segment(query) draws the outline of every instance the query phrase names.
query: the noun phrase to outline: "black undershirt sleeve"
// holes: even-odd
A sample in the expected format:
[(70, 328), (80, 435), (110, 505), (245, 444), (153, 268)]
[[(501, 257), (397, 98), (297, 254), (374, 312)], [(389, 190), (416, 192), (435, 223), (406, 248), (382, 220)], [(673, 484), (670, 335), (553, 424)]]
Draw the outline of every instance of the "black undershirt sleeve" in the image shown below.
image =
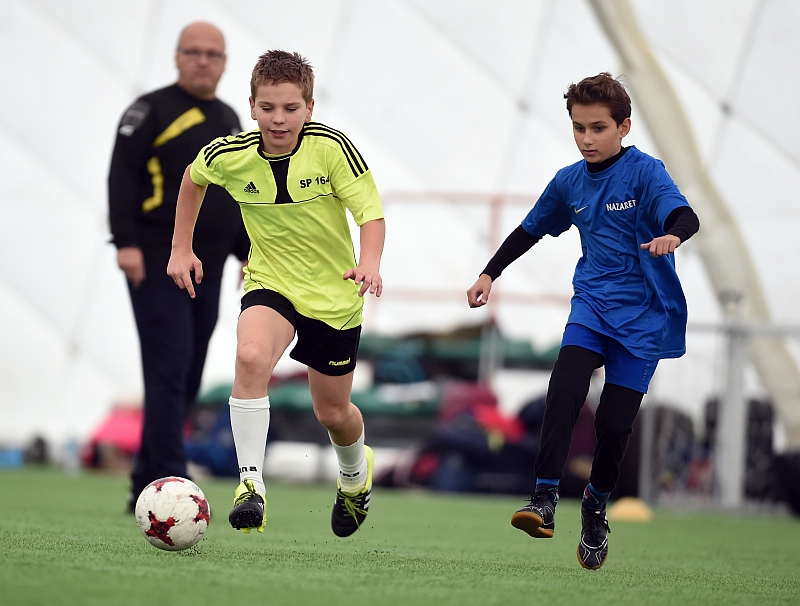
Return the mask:
[(672, 211), (668, 216), (664, 224), (665, 233), (679, 237), (682, 243), (689, 239), (698, 231), (700, 226), (699, 219), (692, 209), (688, 206), (681, 206)]
[(530, 235), (522, 226), (518, 226), (504, 241), (481, 273), (489, 275), (493, 281), (497, 279), (505, 268), (531, 248), (535, 244), (542, 238)]
[(141, 181), (156, 134), (156, 123), (150, 103), (137, 101), (126, 111), (119, 125), (108, 176), (109, 220), (113, 244), (118, 248), (141, 245), (136, 221), (142, 212), (142, 200)]

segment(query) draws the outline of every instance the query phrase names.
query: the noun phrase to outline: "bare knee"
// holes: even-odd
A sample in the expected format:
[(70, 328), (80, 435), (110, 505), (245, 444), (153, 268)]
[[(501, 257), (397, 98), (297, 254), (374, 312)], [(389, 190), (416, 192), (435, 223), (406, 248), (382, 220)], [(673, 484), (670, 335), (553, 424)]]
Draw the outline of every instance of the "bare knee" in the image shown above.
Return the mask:
[(317, 418), (322, 425), (327, 429), (334, 432), (342, 430), (348, 423), (351, 412), (350, 407), (352, 406), (349, 401), (338, 402), (334, 400), (325, 398), (314, 398), (314, 408)]
[(261, 344), (253, 342), (240, 344), (237, 348), (236, 363), (236, 373), (238, 378), (247, 381), (251, 381), (258, 378), (269, 380), (272, 369), (270, 351)]

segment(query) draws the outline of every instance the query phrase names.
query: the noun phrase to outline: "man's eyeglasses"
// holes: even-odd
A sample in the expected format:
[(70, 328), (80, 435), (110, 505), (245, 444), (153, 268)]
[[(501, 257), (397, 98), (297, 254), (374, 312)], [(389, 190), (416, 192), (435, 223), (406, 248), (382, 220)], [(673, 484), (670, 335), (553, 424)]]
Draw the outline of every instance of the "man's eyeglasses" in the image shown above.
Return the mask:
[(206, 57), (210, 61), (220, 61), (226, 54), (214, 51), (204, 51), (197, 49), (190, 49), (178, 48), (177, 51), (192, 60), (198, 60), (202, 57)]

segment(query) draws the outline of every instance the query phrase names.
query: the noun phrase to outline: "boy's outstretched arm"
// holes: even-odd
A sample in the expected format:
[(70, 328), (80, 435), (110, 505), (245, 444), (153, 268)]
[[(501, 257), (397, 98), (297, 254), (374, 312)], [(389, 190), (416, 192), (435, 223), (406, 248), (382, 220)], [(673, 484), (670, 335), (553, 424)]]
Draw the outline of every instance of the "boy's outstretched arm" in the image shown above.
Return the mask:
[(668, 216), (664, 224), (665, 235), (654, 239), (651, 242), (641, 245), (641, 248), (649, 251), (652, 257), (656, 257), (673, 252), (678, 247), (684, 242), (693, 236), (698, 231), (700, 226), (699, 219), (690, 206), (682, 206), (673, 210)]
[(167, 269), (167, 273), (181, 289), (186, 289), (191, 298), (195, 297), (194, 286), (190, 272), (194, 272), (194, 279), (197, 284), (201, 283), (203, 275), (202, 262), (194, 255), (192, 245), (194, 228), (205, 193), (206, 187), (195, 184), (190, 178), (190, 165), (184, 173), (177, 200), (175, 222), (171, 253)]
[(484, 269), (475, 283), (467, 292), (468, 302), (471, 308), (481, 307), (487, 303), (492, 284), (502, 273), (504, 269), (528, 250), (542, 238), (531, 235), (520, 225), (506, 238)]
[(382, 291), (382, 279), (380, 275), (380, 262), (384, 245), (385, 235), (385, 222), (383, 218), (364, 222), (360, 228), (360, 256), (358, 266), (349, 270), (342, 275), (344, 280), (352, 279), (356, 284), (361, 284), (358, 295), (362, 296), (368, 291), (380, 298)]

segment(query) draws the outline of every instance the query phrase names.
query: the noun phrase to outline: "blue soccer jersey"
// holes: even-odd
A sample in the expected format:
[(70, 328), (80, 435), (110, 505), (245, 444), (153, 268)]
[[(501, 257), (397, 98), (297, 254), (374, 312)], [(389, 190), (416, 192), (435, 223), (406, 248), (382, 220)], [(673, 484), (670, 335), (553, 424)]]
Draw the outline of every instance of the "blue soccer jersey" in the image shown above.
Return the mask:
[(662, 162), (631, 146), (622, 157), (606, 170), (590, 174), (583, 160), (559, 171), (521, 224), (531, 236), (558, 236), (574, 224), (580, 232), (582, 255), (576, 266), (573, 282), (574, 291), (568, 322), (578, 323), (617, 340), (636, 356), (651, 360), (682, 356), (685, 352), (686, 302), (675, 268), (674, 254), (654, 258), (639, 246), (665, 234), (663, 225), (671, 211), (688, 203), (668, 174)]

